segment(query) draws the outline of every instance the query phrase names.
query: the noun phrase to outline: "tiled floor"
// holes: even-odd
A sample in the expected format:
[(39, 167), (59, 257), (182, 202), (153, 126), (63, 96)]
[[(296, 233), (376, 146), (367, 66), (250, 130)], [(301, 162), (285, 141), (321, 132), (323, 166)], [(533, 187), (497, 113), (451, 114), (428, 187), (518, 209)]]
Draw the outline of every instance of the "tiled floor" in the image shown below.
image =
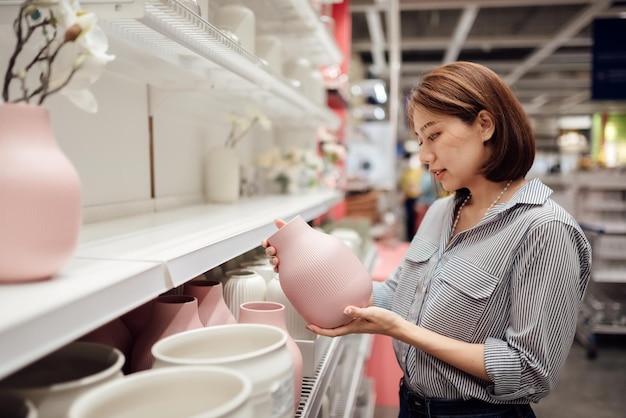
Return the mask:
[[(538, 418), (621, 418), (626, 417), (626, 336), (608, 336), (599, 339), (597, 359), (588, 360), (586, 349), (578, 343), (574, 344), (560, 380), (554, 392), (532, 407)], [(397, 409), (388, 407), (377, 407), (373, 418), (397, 418)]]

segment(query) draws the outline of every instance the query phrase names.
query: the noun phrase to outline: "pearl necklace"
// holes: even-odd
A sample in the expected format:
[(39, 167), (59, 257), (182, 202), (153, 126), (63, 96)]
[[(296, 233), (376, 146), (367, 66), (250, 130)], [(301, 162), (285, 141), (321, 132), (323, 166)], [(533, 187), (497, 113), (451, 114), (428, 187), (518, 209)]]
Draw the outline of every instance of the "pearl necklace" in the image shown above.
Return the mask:
[[(460, 206), (457, 213), (452, 226), (450, 237), (450, 240), (454, 236), (456, 229), (458, 223), (460, 218), (461, 212), (464, 207), (471, 197), (471, 192), (464, 200)], [(497, 203), (508, 189), (512, 182), (512, 180), (509, 180), (504, 188), (489, 207), (483, 216), (484, 217)]]

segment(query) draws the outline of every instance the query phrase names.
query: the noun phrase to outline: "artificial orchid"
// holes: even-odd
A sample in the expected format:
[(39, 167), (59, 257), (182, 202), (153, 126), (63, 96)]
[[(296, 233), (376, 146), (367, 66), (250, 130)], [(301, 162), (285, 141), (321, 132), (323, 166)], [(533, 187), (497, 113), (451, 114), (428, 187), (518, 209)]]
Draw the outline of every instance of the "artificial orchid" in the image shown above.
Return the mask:
[[(104, 32), (97, 24), (97, 19), (94, 13), (81, 9), (79, 0), (26, 0), (20, 5), (18, 16), (15, 20), (13, 27), (16, 37), (16, 45), (5, 74), (2, 96), (4, 102), (16, 103), (20, 102), (42, 104), (48, 96), (58, 92), (64, 95), (80, 108), (92, 113), (97, 111), (97, 103), (89, 88), (101, 75), (105, 64), (114, 59), (113, 55), (107, 54), (108, 41)], [(34, 51), (26, 46), (30, 43), (39, 43)], [(11, 97), (12, 93), (17, 95), (16, 99)], [(19, 88), (19, 94), (14, 92)]]

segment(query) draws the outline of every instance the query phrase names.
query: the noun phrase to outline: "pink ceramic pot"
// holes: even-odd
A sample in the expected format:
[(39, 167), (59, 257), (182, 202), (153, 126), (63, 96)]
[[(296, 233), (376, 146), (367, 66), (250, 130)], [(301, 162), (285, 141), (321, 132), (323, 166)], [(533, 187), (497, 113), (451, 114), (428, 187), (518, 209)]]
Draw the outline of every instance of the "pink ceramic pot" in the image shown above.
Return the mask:
[(183, 331), (200, 328), (204, 327), (199, 318), (198, 309), (198, 303), (195, 297), (183, 295), (163, 295), (155, 299), (153, 306), (153, 310), (150, 322), (146, 328), (137, 339), (132, 351), (131, 362), (131, 372), (135, 372), (151, 368), (154, 360), (151, 350), (154, 343), (166, 337)]
[(183, 287), (184, 294), (194, 296), (198, 301), (199, 317), (204, 326), (209, 326), (227, 324), (232, 324), (237, 322), (234, 316), (229, 309), (223, 297), (223, 286), (220, 282), (201, 279), (197, 279), (186, 283)]
[(368, 304), (371, 296), (372, 286), (370, 275), (357, 256), (341, 239), (311, 228), (301, 217), (297, 216), (268, 238), (268, 243), (276, 249), (280, 264), (280, 284), (285, 294), (294, 307), (308, 322), (324, 328), (334, 328), (349, 322), (351, 318), (343, 314), (344, 308), (349, 305), (364, 307)]
[(82, 218), (81, 186), (78, 172), (57, 144), (52, 131), (48, 109), (40, 106), (9, 104), (0, 104), (0, 203), (0, 282), (21, 282), (48, 279), (62, 268), (72, 255), (77, 244)]
[(294, 367), (294, 410), (296, 410), (299, 404), (301, 395), (303, 372), (303, 358), (299, 347), (292, 337), (288, 332), (285, 319), (285, 306), (279, 303), (266, 301), (257, 301), (240, 304), (239, 323), (265, 324), (274, 326), (282, 329), (288, 333), (287, 346), (292, 358)]

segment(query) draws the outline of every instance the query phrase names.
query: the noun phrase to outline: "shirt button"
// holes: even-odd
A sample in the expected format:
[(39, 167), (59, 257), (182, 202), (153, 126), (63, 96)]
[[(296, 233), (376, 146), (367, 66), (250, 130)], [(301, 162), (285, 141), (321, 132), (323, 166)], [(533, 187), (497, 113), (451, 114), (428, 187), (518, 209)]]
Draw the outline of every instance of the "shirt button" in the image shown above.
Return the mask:
[(528, 389), (528, 393), (531, 394), (535, 394), (536, 392), (535, 388), (532, 388), (532, 387)]

